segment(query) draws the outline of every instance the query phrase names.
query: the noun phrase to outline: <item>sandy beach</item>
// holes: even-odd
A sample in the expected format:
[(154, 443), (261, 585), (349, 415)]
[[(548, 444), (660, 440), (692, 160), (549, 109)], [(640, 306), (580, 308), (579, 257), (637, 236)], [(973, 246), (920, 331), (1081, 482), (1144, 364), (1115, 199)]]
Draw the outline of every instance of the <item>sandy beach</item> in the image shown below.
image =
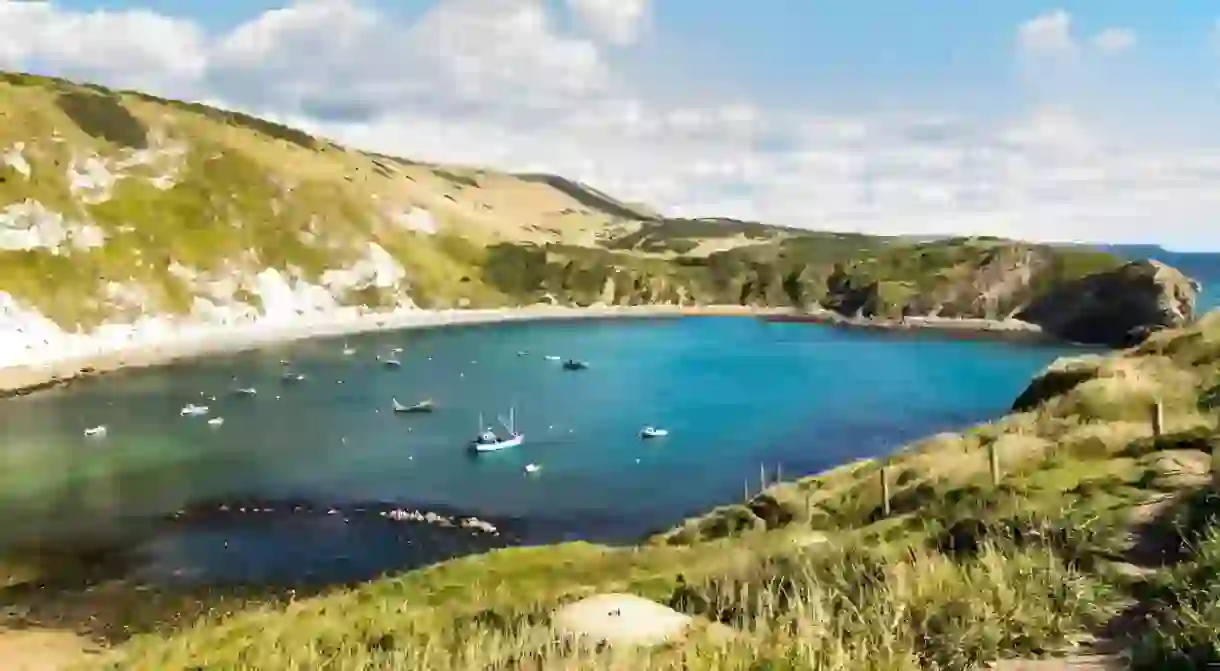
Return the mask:
[(769, 317), (778, 321), (796, 321), (843, 327), (891, 331), (940, 331), (972, 336), (1042, 338), (1037, 326), (1012, 320), (913, 317), (900, 321), (852, 319), (826, 311), (808, 313), (779, 308), (765, 309), (742, 306), (682, 306), (670, 305), (567, 307), (539, 305), (519, 308), (446, 310), (406, 310), (330, 318), (316, 317), (293, 324), (281, 325), (261, 323), (208, 328), (181, 335), (169, 334), (159, 342), (99, 344), (97, 354), (59, 358), (38, 355), (25, 365), (0, 366), (0, 397), (21, 395), (70, 383), (74, 380), (122, 369), (163, 365), (190, 358), (254, 349), (305, 339), (331, 337), (375, 331), (544, 320), (646, 317), (721, 316)]
[[(242, 326), (220, 327), (182, 337), (168, 336), (162, 342), (106, 345), (99, 342), (97, 354), (58, 359), (41, 355), (33, 358), (30, 364), (0, 367), (0, 396), (20, 395), (59, 386), (81, 378), (129, 368), (163, 365), (190, 358), (261, 348), (298, 340), (355, 334), (373, 331), (499, 323), (530, 320), (581, 319), (627, 317), (680, 316), (701, 310), (669, 305), (650, 305), (626, 307), (615, 306), (580, 308), (542, 306), (502, 309), (441, 310), (406, 310), (390, 313), (373, 313), (352, 317), (302, 320), (301, 324), (273, 325), (256, 323)], [(738, 311), (734, 314), (753, 314), (753, 311)]]

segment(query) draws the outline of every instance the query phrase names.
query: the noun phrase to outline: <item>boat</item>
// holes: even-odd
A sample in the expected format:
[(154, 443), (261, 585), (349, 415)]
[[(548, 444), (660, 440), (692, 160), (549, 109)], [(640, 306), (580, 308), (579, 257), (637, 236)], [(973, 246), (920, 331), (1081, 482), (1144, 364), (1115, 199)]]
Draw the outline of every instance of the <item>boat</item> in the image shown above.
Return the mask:
[[(510, 407), (510, 412), (508, 422), (501, 422), (509, 432), (508, 438), (502, 438), (496, 434), (492, 428), (488, 427), (475, 439), (471, 443), (472, 449), (476, 452), (490, 452), (515, 447), (521, 445), (524, 439), (524, 435), (516, 431), (513, 411)], [(480, 413), (479, 424), (483, 427), (483, 418)]]
[(404, 347), (395, 347), (390, 350), (392, 354), (400, 354), (404, 351)]
[(402, 364), (398, 359), (390, 357), (388, 358), (383, 358), (378, 354), (377, 360), (387, 367), (400, 367)]
[(563, 364), (563, 370), (584, 370), (589, 368), (588, 363), (572, 359), (568, 359)]
[(252, 387), (248, 387), (246, 388), (238, 388), (234, 389), (233, 394), (240, 396), (253, 396), (257, 395), (257, 389)]
[(211, 426), (219, 426), (223, 425), (224, 421), (224, 417), (216, 417), (208, 420), (207, 424)]
[(84, 436), (89, 437), (105, 437), (107, 433), (107, 429), (105, 425), (100, 425), (94, 427), (88, 428), (83, 431)]
[(544, 358), (549, 361), (557, 361), (561, 360), (561, 357), (553, 355), (546, 355)]
[(647, 426), (640, 430), (639, 436), (643, 439), (658, 438), (667, 436), (669, 432), (665, 429), (657, 428), (651, 426)]
[(351, 356), (357, 353), (357, 349), (346, 345), (344, 347), (341, 353), (345, 356)]
[(285, 372), (281, 377), (281, 381), (286, 383), (293, 382), (297, 382), (304, 381), (307, 377), (303, 374), (289, 372)]
[(527, 356), (528, 354), (528, 350), (520, 350), (516, 353), (518, 357)]
[(431, 413), (434, 409), (434, 402), (430, 399), (424, 400), (412, 405), (402, 405), (396, 398), (392, 398), (392, 402), (393, 412), (398, 413)]
[(207, 414), (209, 411), (209, 406), (204, 406), (192, 404), (188, 404), (180, 410), (180, 416), (199, 416)]
[(536, 473), (540, 471), (542, 467), (539, 464), (531, 463), (526, 465), (524, 469), (526, 473)]

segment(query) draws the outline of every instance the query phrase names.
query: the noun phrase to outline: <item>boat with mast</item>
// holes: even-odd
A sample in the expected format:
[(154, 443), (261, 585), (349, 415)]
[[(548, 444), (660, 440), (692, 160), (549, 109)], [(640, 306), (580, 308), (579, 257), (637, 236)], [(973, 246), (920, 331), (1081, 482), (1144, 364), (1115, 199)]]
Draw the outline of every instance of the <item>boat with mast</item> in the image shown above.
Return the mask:
[(490, 427), (485, 427), (483, 415), (479, 414), (479, 425), (482, 431), (471, 443), (471, 448), (476, 452), (492, 452), (514, 447), (521, 445), (524, 439), (524, 435), (516, 430), (514, 410), (510, 407), (509, 416), (507, 422), (500, 418), (501, 423), (508, 432), (508, 437), (501, 437)]

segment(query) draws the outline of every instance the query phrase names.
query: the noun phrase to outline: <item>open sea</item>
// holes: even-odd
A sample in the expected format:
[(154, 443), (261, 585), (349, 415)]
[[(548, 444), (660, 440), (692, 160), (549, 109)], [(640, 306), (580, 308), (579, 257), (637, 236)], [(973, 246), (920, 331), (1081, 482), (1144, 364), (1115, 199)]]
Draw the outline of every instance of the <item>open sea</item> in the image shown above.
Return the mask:
[[(105, 376), (51, 392), (0, 401), (0, 547), (127, 544), (138, 551), (132, 575), (143, 580), (215, 583), (297, 583), (354, 580), (501, 545), (576, 539), (628, 543), (720, 504), (741, 501), (746, 485), (756, 492), (761, 469), (787, 477), (812, 473), (858, 458), (884, 454), (918, 438), (1002, 415), (1033, 374), (1057, 356), (1079, 351), (1065, 347), (864, 332), (732, 317), (702, 317), (519, 323), (403, 331), (303, 342), (272, 349)], [(465, 447), (481, 427), (512, 408), (526, 442), (516, 449), (474, 456)], [(477, 516), (500, 527), (498, 535), (386, 517), (395, 508)], [(416, 415), (391, 413), (391, 398), (409, 403), (432, 398), (436, 412)], [(646, 424), (669, 430), (666, 438), (642, 441), (637, 434)], [(588, 370), (568, 371), (547, 356), (585, 360)], [(179, 416), (187, 403), (210, 406), (206, 417)], [(284, 384), (282, 358), (307, 379)], [(84, 437), (85, 428), (105, 424), (105, 438)], [(402, 367), (385, 367), (376, 356), (398, 356)], [(234, 386), (257, 388), (256, 397), (234, 396)], [(345, 357), (344, 343), (358, 351)]]

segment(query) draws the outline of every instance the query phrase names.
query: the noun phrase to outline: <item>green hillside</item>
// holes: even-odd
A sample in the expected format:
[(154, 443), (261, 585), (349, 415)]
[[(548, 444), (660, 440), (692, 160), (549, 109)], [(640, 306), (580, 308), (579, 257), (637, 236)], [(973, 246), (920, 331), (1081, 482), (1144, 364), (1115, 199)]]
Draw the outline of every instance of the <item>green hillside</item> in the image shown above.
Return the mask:
[(1118, 266), (1117, 256), (996, 240), (953, 239), (919, 243), (863, 235), (813, 232), (724, 219), (670, 219), (565, 178), (438, 165), (353, 150), (272, 122), (204, 106), (29, 75), (6, 74), (0, 81), (0, 289), (69, 330), (148, 313), (183, 314), (202, 298), (221, 307), (267, 309), (259, 273), (272, 269), (289, 285), (322, 286), (337, 305), (452, 307), (490, 307), (542, 302), (566, 304), (675, 302), (808, 307), (815, 304), (871, 316), (931, 313), (986, 317), (1005, 316), (1051, 286), (1081, 275)]

